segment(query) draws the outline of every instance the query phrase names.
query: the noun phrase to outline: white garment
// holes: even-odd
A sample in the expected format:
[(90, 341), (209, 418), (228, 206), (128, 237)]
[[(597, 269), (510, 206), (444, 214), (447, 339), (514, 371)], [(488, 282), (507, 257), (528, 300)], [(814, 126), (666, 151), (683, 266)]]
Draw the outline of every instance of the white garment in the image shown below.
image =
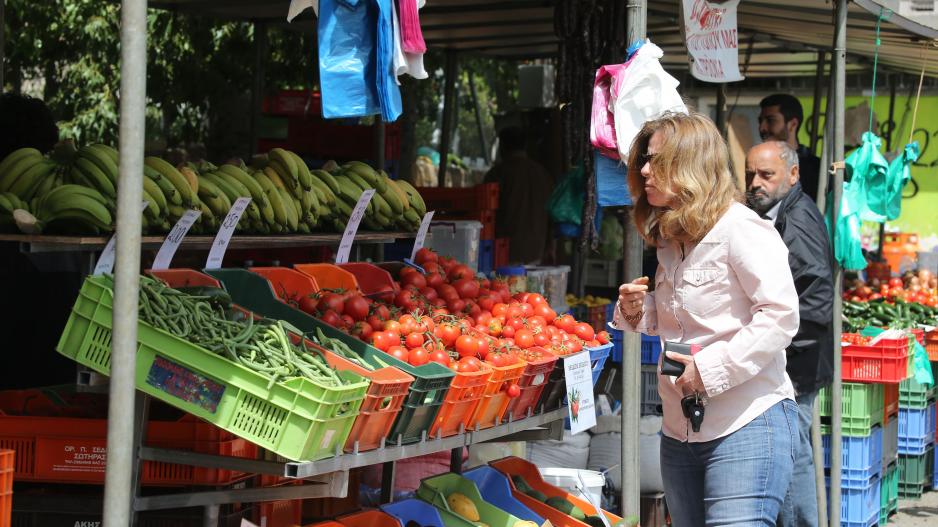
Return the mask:
[(621, 159), (628, 159), (631, 143), (646, 121), (659, 117), (668, 111), (683, 113), (687, 113), (687, 109), (677, 90), (679, 82), (665, 71), (658, 60), (663, 56), (663, 51), (649, 41), (642, 45), (626, 70), (622, 73), (622, 80), (613, 104), (616, 136)]
[(319, 0), (291, 0), (291, 2), (288, 10), (287, 21), (290, 22), (308, 8), (312, 8), (314, 11), (314, 15), (318, 17)]
[[(425, 70), (424, 65), (424, 53), (417, 54), (404, 52), (402, 35), (400, 27), (400, 22), (397, 8), (392, 9), (393, 41), (394, 39), (393, 68), (398, 86), (401, 84), (399, 77), (402, 75), (407, 74), (417, 79), (424, 79), (428, 78), (428, 74)], [(417, 5), (418, 9), (422, 8), (425, 4), (425, 0), (418, 0)]]

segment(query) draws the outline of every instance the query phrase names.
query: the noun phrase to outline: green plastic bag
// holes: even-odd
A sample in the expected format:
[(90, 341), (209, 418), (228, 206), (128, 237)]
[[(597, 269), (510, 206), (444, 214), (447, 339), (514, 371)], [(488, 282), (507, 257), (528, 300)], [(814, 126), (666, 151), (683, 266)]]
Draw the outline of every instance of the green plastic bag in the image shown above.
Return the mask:
[(624, 230), (622, 224), (617, 216), (612, 214), (606, 214), (603, 218), (600, 228), (600, 241), (599, 252), (603, 259), (608, 260), (619, 260), (623, 258), (623, 242)]
[(551, 219), (556, 223), (570, 223), (580, 226), (582, 221), (583, 205), (585, 201), (584, 190), (583, 169), (582, 165), (578, 165), (567, 173), (561, 182), (553, 191), (548, 201), (547, 206)]
[[(934, 384), (934, 379), (928, 355), (925, 349), (916, 339), (912, 339), (912, 348), (913, 374), (915, 381), (922, 385), (928, 385), (930, 386)], [(881, 328), (875, 327), (867, 327), (862, 330), (860, 334), (864, 336), (875, 337), (885, 331)]]
[(880, 151), (881, 139), (869, 131), (862, 135), (862, 144), (845, 161), (849, 182), (845, 190), (845, 196), (851, 205), (851, 209), (858, 211), (862, 220), (881, 222), (885, 221), (886, 197), (889, 175), (889, 166), (885, 158)]
[(894, 220), (898, 218), (901, 212), (902, 190), (911, 178), (911, 166), (920, 157), (920, 151), (918, 141), (906, 145), (902, 153), (891, 162), (888, 169), (889, 171), (888, 186), (886, 190), (886, 205), (884, 214), (887, 220)]

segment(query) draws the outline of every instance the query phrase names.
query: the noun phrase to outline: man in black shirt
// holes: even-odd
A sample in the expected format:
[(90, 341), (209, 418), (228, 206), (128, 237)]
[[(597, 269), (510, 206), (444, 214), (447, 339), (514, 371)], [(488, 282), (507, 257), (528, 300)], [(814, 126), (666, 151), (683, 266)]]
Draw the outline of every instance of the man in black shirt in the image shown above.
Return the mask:
[(759, 132), (763, 141), (781, 141), (787, 143), (797, 152), (800, 170), (800, 180), (802, 189), (813, 201), (817, 201), (820, 161), (807, 147), (799, 144), (797, 136), (804, 118), (802, 106), (798, 99), (788, 94), (772, 94), (760, 102), (761, 111), (759, 118)]

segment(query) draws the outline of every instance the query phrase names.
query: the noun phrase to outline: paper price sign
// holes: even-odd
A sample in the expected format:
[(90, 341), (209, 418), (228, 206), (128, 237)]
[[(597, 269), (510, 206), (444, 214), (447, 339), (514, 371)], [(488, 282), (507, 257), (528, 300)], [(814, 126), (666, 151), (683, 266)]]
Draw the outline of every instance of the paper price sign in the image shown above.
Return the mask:
[(435, 211), (429, 211), (424, 215), (420, 225), (410, 259), (413, 261), (415, 258), (417, 253), (424, 245), (427, 233)]
[[(112, 273), (116, 256), (116, 234), (110, 238), (110, 239), (104, 248), (97, 262), (93, 272), (94, 276)], [(147, 200), (143, 200), (141, 209), (141, 213), (147, 208), (149, 203)]]
[(157, 270), (163, 270), (168, 269), (176, 251), (192, 226), (201, 214), (201, 210), (190, 209), (179, 219), (165, 239), (157, 254), (153, 264), (152, 269)]
[(596, 410), (593, 395), (593, 385), (591, 364), (589, 351), (585, 351), (564, 358), (564, 366), (566, 383), (568, 407), (568, 416), (570, 420), (571, 433), (576, 434), (596, 426)]
[(251, 197), (240, 197), (235, 202), (230, 209), (225, 218), (214, 239), (212, 247), (205, 265), (205, 269), (216, 269), (220, 268), (228, 245), (236, 227), (251, 201)]
[(352, 245), (360, 223), (364, 215), (366, 209), (375, 192), (375, 189), (368, 189), (362, 193), (349, 219), (338, 249), (335, 262), (337, 264), (347, 263)]

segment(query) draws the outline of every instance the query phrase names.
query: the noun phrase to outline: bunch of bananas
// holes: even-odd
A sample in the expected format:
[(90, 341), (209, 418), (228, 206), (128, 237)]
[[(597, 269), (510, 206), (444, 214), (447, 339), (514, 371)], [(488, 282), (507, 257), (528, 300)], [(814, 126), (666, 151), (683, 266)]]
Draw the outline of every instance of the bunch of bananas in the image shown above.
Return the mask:
[(571, 294), (567, 294), (565, 298), (566, 303), (572, 307), (582, 306), (587, 308), (592, 307), (597, 307), (610, 304), (612, 301), (607, 298), (597, 297), (590, 295), (581, 298)]
[[(362, 221), (365, 230), (416, 230), (427, 208), (418, 192), (406, 182), (397, 181), (361, 162), (351, 162), (341, 167), (331, 162), (330, 170), (310, 170), (299, 155), (276, 147), (250, 167), (242, 163), (217, 166), (206, 162), (176, 166), (158, 157), (151, 156), (144, 159), (143, 196), (147, 203), (142, 218), (144, 232), (166, 232), (190, 209), (201, 210), (200, 218), (192, 228), (193, 233), (214, 233), (238, 197), (250, 197), (252, 201), (237, 227), (237, 231), (267, 234), (305, 233), (343, 230), (355, 204), (364, 190), (374, 188), (376, 192)], [(24, 232), (60, 232), (72, 234), (97, 234), (112, 231), (116, 213), (118, 152), (108, 145), (92, 144), (50, 159), (31, 147), (17, 150), (0, 163), (0, 229), (17, 227)], [(22, 210), (18, 221), (13, 219), (16, 210)]]

